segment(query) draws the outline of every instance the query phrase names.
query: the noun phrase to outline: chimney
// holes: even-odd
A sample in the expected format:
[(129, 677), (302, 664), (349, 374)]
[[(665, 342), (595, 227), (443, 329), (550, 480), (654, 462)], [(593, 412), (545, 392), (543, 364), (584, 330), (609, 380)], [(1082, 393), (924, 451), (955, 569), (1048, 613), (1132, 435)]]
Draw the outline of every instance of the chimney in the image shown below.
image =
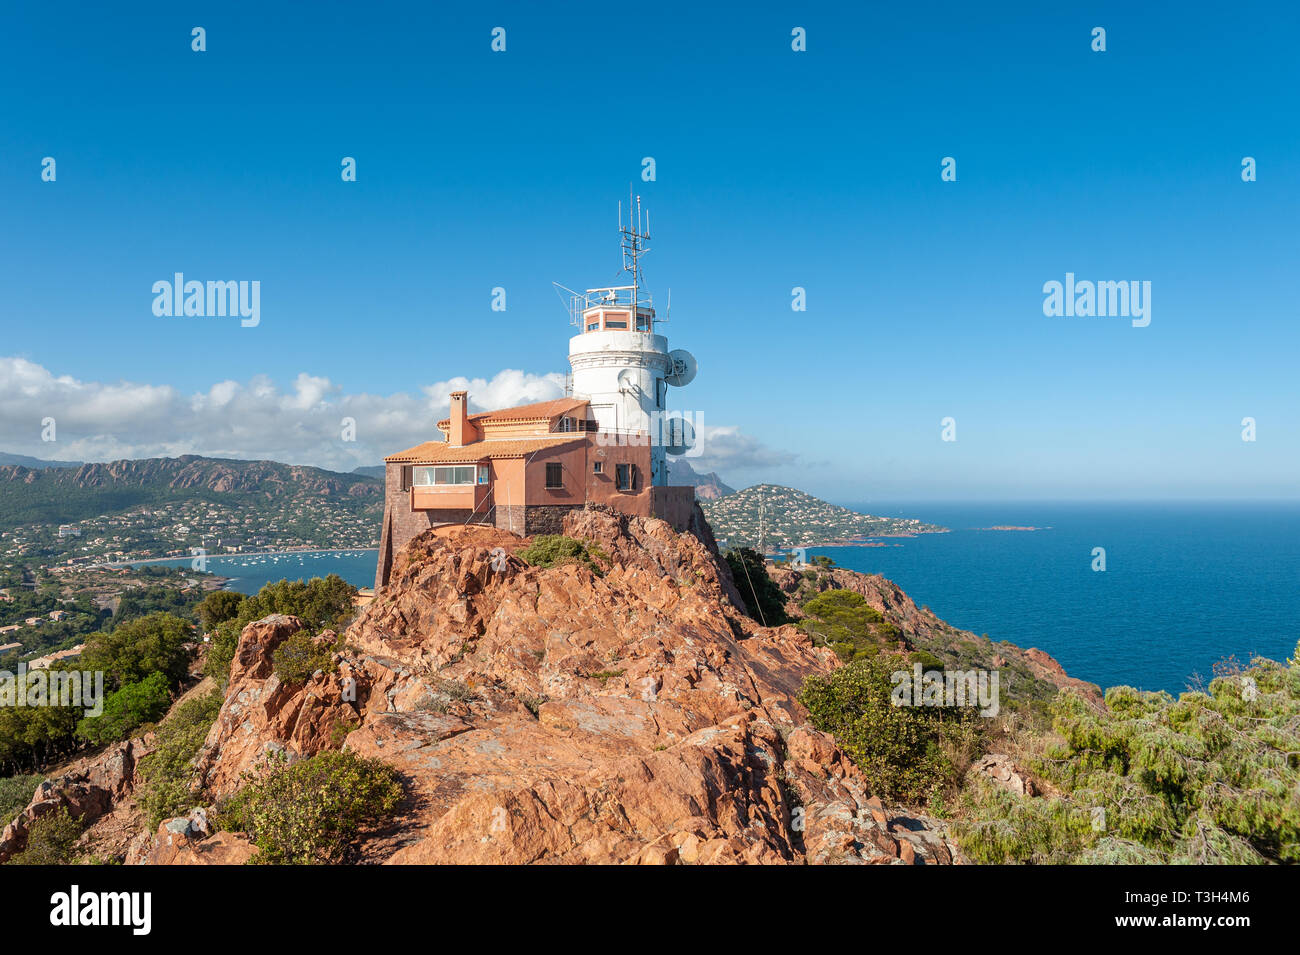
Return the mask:
[(450, 423), (449, 444), (456, 447), (464, 446), (468, 431), (467, 394), (466, 390), (450, 393)]

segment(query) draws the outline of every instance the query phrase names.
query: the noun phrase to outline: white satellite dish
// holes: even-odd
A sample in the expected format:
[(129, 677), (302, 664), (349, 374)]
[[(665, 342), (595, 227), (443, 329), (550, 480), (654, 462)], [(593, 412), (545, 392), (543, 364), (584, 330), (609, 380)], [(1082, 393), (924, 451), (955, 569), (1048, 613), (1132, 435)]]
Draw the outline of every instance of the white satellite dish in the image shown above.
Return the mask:
[(680, 387), (687, 385), (695, 378), (698, 368), (696, 360), (691, 353), (683, 349), (677, 349), (669, 352), (671, 367), (664, 380), (670, 385)]
[(679, 416), (663, 417), (661, 424), (662, 432), (661, 439), (663, 443), (665, 452), (670, 455), (679, 456), (685, 454), (695, 446), (696, 440), (696, 434), (695, 429), (691, 421), (684, 417)]

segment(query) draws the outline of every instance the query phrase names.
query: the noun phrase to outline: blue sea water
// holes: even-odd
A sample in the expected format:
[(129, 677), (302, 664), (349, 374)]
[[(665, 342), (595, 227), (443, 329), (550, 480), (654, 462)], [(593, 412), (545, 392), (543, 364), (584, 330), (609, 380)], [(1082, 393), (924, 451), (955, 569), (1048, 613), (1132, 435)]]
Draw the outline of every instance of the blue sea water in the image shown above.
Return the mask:
[[(374, 585), (378, 556), (377, 550), (353, 549), (329, 551), (309, 551), (264, 555), (219, 555), (206, 557), (206, 570), (210, 573), (232, 579), (225, 588), (245, 594), (254, 594), (267, 583), (286, 579), (290, 580), (309, 579), (335, 573), (354, 586), (369, 587)], [(192, 558), (149, 562), (185, 568), (192, 566)]]
[[(1300, 502), (991, 503), (957, 504), (877, 502), (845, 505), (866, 513), (912, 517), (951, 528), (951, 533), (882, 540), (889, 546), (815, 548), (807, 553), (828, 555), (846, 569), (881, 574), (899, 584), (910, 597), (956, 627), (1051, 653), (1072, 675), (1107, 687), (1122, 684), (1181, 693), (1195, 673), (1209, 679), (1214, 663), (1232, 654), (1244, 661), (1255, 655), (1284, 660), (1295, 651), (1300, 629)], [(1096, 547), (1105, 548), (1105, 572), (1092, 570)], [(1041, 527), (1034, 531), (987, 531), (998, 524)]]

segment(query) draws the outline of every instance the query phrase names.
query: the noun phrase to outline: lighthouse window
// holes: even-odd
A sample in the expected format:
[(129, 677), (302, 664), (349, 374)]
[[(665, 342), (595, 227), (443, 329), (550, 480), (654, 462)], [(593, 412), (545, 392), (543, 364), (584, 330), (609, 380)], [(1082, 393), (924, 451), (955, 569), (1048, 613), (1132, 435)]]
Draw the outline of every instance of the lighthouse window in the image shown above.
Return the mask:
[(599, 321), (588, 323), (586, 330), (589, 332), (594, 331), (599, 329)]
[(627, 321), (618, 321), (606, 320), (605, 325), (605, 329), (627, 329), (628, 325)]
[(545, 484), (546, 488), (555, 489), (564, 488), (562, 466), (560, 463), (546, 463)]

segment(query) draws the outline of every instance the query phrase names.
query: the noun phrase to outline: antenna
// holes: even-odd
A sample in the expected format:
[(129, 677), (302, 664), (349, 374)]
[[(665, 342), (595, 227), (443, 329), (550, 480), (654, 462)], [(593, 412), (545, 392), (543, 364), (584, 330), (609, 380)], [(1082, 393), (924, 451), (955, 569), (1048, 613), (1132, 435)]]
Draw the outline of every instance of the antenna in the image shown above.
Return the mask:
[(623, 261), (623, 270), (631, 275), (631, 294), (634, 322), (639, 299), (639, 291), (643, 283), (643, 278), (640, 265), (640, 258), (649, 252), (649, 215), (646, 209), (644, 214), (645, 226), (642, 231), (643, 212), (640, 195), (634, 195), (630, 186), (629, 191), (629, 218), (626, 226), (622, 223), (621, 200), (619, 211), (619, 228)]

